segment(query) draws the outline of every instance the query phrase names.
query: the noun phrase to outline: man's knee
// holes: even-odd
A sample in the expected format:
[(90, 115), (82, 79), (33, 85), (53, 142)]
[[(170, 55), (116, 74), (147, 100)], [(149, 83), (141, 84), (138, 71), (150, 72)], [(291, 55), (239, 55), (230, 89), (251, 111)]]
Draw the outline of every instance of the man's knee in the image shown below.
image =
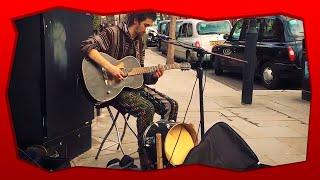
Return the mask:
[(152, 115), (152, 117), (155, 113), (155, 108), (152, 103), (148, 101), (149, 102), (147, 102), (142, 106), (141, 106), (140, 110), (142, 114), (147, 115)]

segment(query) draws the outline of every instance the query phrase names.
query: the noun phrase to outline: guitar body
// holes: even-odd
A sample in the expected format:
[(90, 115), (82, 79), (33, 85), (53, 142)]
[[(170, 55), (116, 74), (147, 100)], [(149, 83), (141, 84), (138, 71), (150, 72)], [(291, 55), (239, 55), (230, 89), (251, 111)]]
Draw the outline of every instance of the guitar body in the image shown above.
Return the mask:
[[(118, 81), (116, 80), (102, 69), (100, 66), (93, 61), (85, 58), (82, 63), (82, 73), (85, 85), (87, 90), (94, 101), (101, 103), (109, 101), (117, 96), (123, 89), (125, 87), (136, 89), (141, 87), (143, 84), (143, 74), (136, 75), (132, 76), (128, 76), (122, 81)], [(100, 53), (104, 58), (109, 60), (110, 63), (124, 69), (124, 71), (129, 72), (134, 68), (141, 67), (139, 62), (136, 58), (132, 56), (128, 56), (120, 60), (115, 59), (109, 55), (104, 53)]]

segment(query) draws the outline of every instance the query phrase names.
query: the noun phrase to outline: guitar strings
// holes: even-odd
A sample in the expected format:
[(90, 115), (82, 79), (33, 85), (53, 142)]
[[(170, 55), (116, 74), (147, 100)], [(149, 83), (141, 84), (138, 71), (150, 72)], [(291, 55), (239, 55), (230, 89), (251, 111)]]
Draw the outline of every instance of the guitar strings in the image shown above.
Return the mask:
[[(140, 74), (153, 72), (157, 70), (158, 68), (158, 66), (152, 66), (150, 67), (140, 67), (134, 68), (128, 73), (131, 75), (135, 75)], [(177, 69), (181, 68), (182, 70), (182, 66), (179, 64), (167, 64), (169, 65), (164, 65), (164, 70)]]

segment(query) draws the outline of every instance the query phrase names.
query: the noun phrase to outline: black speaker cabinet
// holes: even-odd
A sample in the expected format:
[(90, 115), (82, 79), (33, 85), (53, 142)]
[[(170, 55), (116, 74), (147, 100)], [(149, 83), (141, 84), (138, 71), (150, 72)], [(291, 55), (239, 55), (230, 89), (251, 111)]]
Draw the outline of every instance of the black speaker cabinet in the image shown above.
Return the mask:
[(21, 148), (25, 148), (32, 145), (40, 144), (58, 151), (60, 155), (69, 159), (74, 157), (85, 151), (91, 147), (91, 121), (93, 118), (93, 105), (89, 103), (82, 88), (81, 69), (81, 63), (83, 56), (80, 51), (80, 46), (81, 42), (93, 34), (93, 16), (88, 14), (75, 12), (64, 10), (54, 10), (49, 12), (40, 14), (25, 18), (16, 21), (16, 26), (18, 35), (15, 54), (8, 93), (17, 144)]

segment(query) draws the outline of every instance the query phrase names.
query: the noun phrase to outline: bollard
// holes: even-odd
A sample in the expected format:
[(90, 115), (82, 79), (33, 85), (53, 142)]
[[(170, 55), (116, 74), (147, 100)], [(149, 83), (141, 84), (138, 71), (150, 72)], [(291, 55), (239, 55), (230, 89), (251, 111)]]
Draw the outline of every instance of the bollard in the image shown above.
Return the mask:
[(246, 35), (245, 46), (245, 58), (247, 62), (244, 66), (243, 71), (243, 78), (242, 95), (242, 99), (241, 103), (244, 104), (252, 104), (253, 87), (254, 79), (255, 68), (257, 59), (256, 54), (256, 46), (258, 37), (258, 33), (256, 29), (256, 19), (251, 19), (249, 25)]

